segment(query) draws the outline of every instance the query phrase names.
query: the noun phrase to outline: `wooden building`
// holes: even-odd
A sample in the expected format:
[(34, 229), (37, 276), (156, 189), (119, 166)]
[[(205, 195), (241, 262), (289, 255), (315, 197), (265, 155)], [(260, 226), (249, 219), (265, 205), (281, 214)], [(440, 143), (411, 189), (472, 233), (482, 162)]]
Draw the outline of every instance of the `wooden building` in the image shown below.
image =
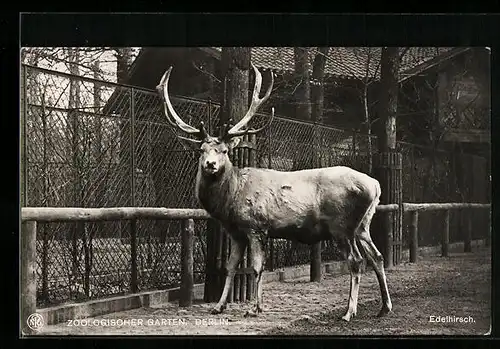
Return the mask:
[[(399, 79), (401, 84), (398, 100), (398, 140), (435, 147), (452, 149), (459, 148), (463, 151), (489, 157), (490, 141), (490, 55), (488, 49), (463, 47), (455, 48), (411, 47), (401, 49)], [(381, 48), (334, 47), (329, 49), (325, 69), (325, 90), (324, 123), (336, 127), (361, 131), (366, 130), (364, 96), (365, 85), (371, 126), (375, 135), (380, 124), (378, 120), (377, 102), (380, 91), (380, 60)], [(218, 102), (222, 100), (221, 47), (175, 47), (151, 48), (147, 47), (142, 49), (130, 68), (126, 84), (153, 91), (167, 68), (174, 66), (169, 87), (171, 95)], [(294, 71), (294, 49), (290, 47), (253, 47), (251, 53), (252, 62), (261, 70), (263, 77), (263, 90), (267, 84), (267, 70), (271, 69), (276, 75), (273, 93), (263, 109), (267, 111), (271, 105), (275, 107), (277, 116), (295, 118), (294, 91), (297, 81)], [(174, 162), (183, 161), (173, 149), (178, 146), (172, 132), (162, 130), (147, 136), (153, 143), (140, 150), (149, 156), (137, 157), (147, 159), (147, 163), (166, 163), (168, 156)], [(154, 92), (137, 94), (134, 111), (136, 120), (152, 119), (163, 117), (158, 98), (152, 103)], [(125, 90), (116, 90), (105, 107), (104, 114), (130, 114), (130, 104), (118, 102), (124, 99)], [(163, 173), (153, 178), (157, 194), (167, 178), (179, 177), (178, 173)], [(148, 204), (163, 206), (171, 205), (168, 200), (156, 194), (156, 201)], [(195, 112), (180, 110), (188, 123)], [(316, 51), (313, 47), (309, 49), (311, 67)], [(147, 134), (139, 125), (135, 130), (141, 137)], [(148, 166), (137, 161), (136, 166), (142, 169)], [(347, 138), (338, 142), (350, 142)], [(136, 143), (145, 143), (138, 139)]]

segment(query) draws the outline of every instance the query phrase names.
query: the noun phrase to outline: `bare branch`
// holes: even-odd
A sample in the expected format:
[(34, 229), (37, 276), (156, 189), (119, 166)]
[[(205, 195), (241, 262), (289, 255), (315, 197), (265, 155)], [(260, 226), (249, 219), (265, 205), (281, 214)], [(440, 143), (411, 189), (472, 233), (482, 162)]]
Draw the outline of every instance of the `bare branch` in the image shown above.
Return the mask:
[(201, 72), (206, 75), (207, 75), (212, 79), (219, 83), (221, 83), (223, 82), (219, 79), (213, 74), (205, 70), (201, 67), (199, 67), (193, 60), (192, 65), (196, 70), (197, 70)]

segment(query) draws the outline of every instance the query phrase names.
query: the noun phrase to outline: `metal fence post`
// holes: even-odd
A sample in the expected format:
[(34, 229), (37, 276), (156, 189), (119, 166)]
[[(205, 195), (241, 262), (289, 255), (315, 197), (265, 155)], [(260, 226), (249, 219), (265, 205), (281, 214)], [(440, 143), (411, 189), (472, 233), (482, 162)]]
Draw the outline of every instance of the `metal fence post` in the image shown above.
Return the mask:
[(273, 126), (272, 125), (269, 125), (267, 134), (268, 148), (268, 168), (272, 169), (272, 150), (271, 148), (272, 144), (271, 135), (272, 131), (271, 131)]
[(137, 220), (134, 219), (130, 221), (130, 246), (131, 270), (130, 285), (130, 289), (131, 293), (136, 293), (138, 289), (137, 260)]
[(207, 103), (207, 108), (208, 126), (208, 132), (209, 134), (213, 134), (212, 131), (212, 124), (211, 107), (211, 100), (212, 99), (208, 98)]
[(20, 139), (20, 176), (21, 174), (20, 183), (20, 197), (21, 207), (27, 206), (27, 157), (27, 146), (26, 127), (27, 119), (26, 121), (27, 113), (27, 74), (26, 70), (29, 69), (23, 65), (21, 72), (21, 83), (20, 124), (20, 132), (21, 130)]
[(130, 122), (131, 148), (131, 174), (130, 172), (131, 178), (131, 206), (134, 207), (136, 206), (136, 192), (135, 194), (136, 186), (136, 180), (135, 176), (136, 166), (135, 150), (136, 146), (135, 141), (135, 113), (134, 88), (130, 88), (130, 106), (131, 118)]

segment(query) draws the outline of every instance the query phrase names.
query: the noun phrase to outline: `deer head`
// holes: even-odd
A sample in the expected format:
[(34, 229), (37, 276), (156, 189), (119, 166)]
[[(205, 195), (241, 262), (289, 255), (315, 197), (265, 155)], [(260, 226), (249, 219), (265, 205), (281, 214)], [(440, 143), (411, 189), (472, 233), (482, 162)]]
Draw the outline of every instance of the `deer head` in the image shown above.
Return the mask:
[(237, 146), (240, 141), (240, 137), (247, 134), (255, 134), (261, 132), (269, 126), (274, 117), (274, 108), (272, 108), (271, 116), (265, 125), (257, 129), (248, 129), (247, 126), (249, 122), (255, 114), (262, 103), (268, 99), (271, 93), (274, 81), (273, 73), (271, 71), (271, 82), (264, 96), (259, 98), (262, 82), (262, 75), (252, 63), (251, 65), (255, 73), (255, 84), (253, 92), (251, 104), (246, 114), (236, 125), (226, 124), (222, 125), (218, 136), (213, 136), (209, 135), (203, 122), (196, 128), (184, 122), (174, 109), (171, 103), (168, 92), (168, 83), (172, 68), (172, 66), (166, 71), (157, 87), (156, 87), (164, 102), (164, 110), (167, 120), (171, 125), (194, 138), (188, 138), (181, 136), (177, 137), (187, 141), (197, 143), (201, 152), (199, 163), (202, 174), (212, 176), (223, 172), (228, 166), (232, 166), (228, 155), (228, 151)]

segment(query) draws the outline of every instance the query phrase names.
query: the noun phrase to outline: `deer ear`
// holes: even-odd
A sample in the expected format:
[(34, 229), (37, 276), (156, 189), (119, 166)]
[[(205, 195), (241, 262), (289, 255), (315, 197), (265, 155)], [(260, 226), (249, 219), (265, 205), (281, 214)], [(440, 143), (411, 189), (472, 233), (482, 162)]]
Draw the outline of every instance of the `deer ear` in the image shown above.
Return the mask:
[(241, 141), (241, 137), (233, 137), (235, 138), (231, 138), (230, 140), (227, 144), (230, 149), (232, 149), (236, 147), (240, 142)]

